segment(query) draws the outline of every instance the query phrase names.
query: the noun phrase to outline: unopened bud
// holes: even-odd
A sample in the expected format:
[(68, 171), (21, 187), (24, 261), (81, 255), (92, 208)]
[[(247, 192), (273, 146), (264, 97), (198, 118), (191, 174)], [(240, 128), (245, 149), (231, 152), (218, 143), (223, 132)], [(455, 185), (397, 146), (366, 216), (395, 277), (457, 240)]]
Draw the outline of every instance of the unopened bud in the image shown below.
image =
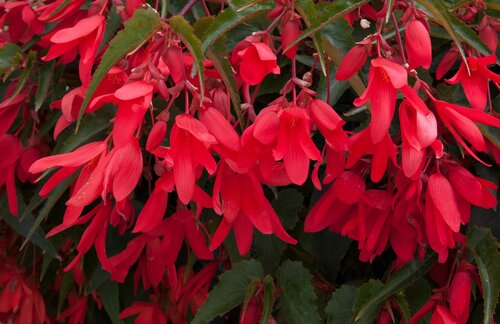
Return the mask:
[(369, 21), (365, 19), (361, 19), (360, 22), (360, 26), (364, 29), (365, 29), (369, 28), (371, 24), (370, 23)]

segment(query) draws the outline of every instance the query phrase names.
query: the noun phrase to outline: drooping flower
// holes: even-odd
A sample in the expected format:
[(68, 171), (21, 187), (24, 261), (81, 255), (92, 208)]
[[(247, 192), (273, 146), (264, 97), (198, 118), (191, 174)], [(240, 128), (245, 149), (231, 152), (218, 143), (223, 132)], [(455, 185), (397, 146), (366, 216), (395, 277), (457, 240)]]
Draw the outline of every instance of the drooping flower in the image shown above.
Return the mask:
[(459, 55), (458, 51), (456, 48), (452, 48), (447, 52), (441, 60), (436, 69), (436, 79), (438, 80), (442, 79), (445, 74), (449, 71), (456, 61), (458, 59)]
[(310, 116), (316, 125), (330, 147), (338, 151), (343, 151), (347, 149), (347, 144), (348, 140), (347, 135), (341, 127), (346, 123), (335, 111), (332, 107), (322, 100), (316, 99), (310, 102), (309, 107)]
[(469, 317), (469, 313), (471, 292), (471, 277), (468, 271), (461, 269), (455, 273), (451, 282), (449, 289), (449, 293), (448, 300), (449, 298), (450, 311), (456, 318), (459, 324), (466, 324)]
[(184, 204), (188, 204), (192, 197), (195, 186), (196, 174), (197, 166), (202, 165), (211, 174), (215, 173), (217, 166), (213, 157), (208, 150), (211, 145), (217, 143), (216, 138), (209, 133), (205, 125), (187, 113), (176, 117), (175, 122), (170, 135), (170, 140), (171, 146), (169, 154), (172, 159), (175, 184), (179, 198)]
[(264, 43), (256, 40), (252, 37), (249, 37), (235, 47), (234, 53), (231, 59), (232, 64), (237, 66), (239, 70), (239, 75), (244, 83), (251, 85), (255, 85), (261, 82), (269, 73), (276, 74), (280, 74), (280, 69), (276, 62), (277, 58), (270, 47)]
[(405, 29), (406, 39), (405, 37), (406, 51), (408, 56), (409, 68), (414, 69), (421, 66), (426, 69), (429, 68), (432, 61), (432, 52), (431, 41), (428, 30), (422, 22), (417, 19), (411, 19), (406, 25), (406, 31)]
[(358, 107), (365, 104), (370, 100), (371, 106), (371, 125), (370, 132), (373, 143), (377, 143), (383, 139), (390, 126), (394, 114), (398, 89), (402, 92), (409, 101), (419, 110), (424, 114), (428, 114), (428, 109), (412, 88), (407, 85), (407, 71), (400, 65), (383, 58), (376, 58), (371, 61), (371, 67), (369, 73), (368, 85), (364, 93), (354, 101), (354, 105)]
[(437, 122), (434, 113), (430, 112), (426, 116), (416, 109), (405, 100), (404, 99), (399, 108), (399, 118), (401, 127), (402, 141), (402, 167), (406, 177), (411, 177), (416, 175), (424, 160), (426, 148), (432, 144), (437, 139)]
[(255, 227), (264, 234), (269, 234), (273, 233), (284, 241), (291, 244), (298, 242), (288, 234), (283, 227), (278, 217), (265, 196), (261, 185), (253, 174), (249, 172), (241, 174), (235, 172), (224, 162), (220, 162), (213, 190), (213, 199), (214, 211), (223, 217), (219, 226), (214, 234), (209, 248), (213, 251), (222, 243), (233, 227), (240, 255), (245, 255), (250, 249), (253, 238), (253, 228)]
[(293, 183), (300, 185), (304, 183), (308, 175), (310, 160), (320, 161), (321, 155), (310, 136), (309, 114), (305, 109), (298, 107), (292, 107), (281, 110), (279, 113), (280, 125), (277, 145), (274, 151), (274, 156), (276, 160), (283, 159), (285, 168), (288, 176)]
[(85, 0), (73, 0), (67, 3), (65, 1), (67, 0), (58, 0), (42, 6), (37, 9), (41, 13), (39, 17), (40, 20), (46, 22), (54, 22), (65, 18), (72, 15), (81, 8), (80, 7), (84, 4)]
[(446, 80), (447, 83), (454, 84), (461, 83), (462, 87), (469, 102), (473, 108), (478, 110), (483, 111), (485, 107), (488, 95), (488, 83), (491, 79), (495, 84), (500, 84), (500, 76), (487, 68), (488, 65), (495, 64), (496, 60), (496, 55), (492, 54), (488, 56), (480, 58), (468, 57), (467, 62), (471, 74), (467, 70), (467, 68), (464, 62), (462, 62), (456, 74), (451, 78)]
[(392, 160), (393, 164), (397, 165), (396, 155), (397, 157), (397, 147), (393, 142), (388, 132), (378, 143), (373, 143), (370, 129), (376, 126), (369, 125), (369, 127), (350, 137), (349, 140), (349, 153), (346, 165), (346, 168), (351, 168), (365, 155), (372, 155), (371, 168), (371, 173), (370, 177), (373, 182), (377, 182), (381, 180), (384, 175), (388, 165), (389, 160)]
[(439, 100), (435, 100), (434, 103), (438, 115), (459, 144), (472, 156), (479, 161), (481, 161), (469, 147), (465, 142), (463, 138), (467, 140), (474, 149), (481, 152), (486, 152), (486, 146), (484, 138), (478, 127), (474, 122), (498, 128), (500, 128), (500, 120), (480, 110), (467, 108)]
[(354, 74), (358, 72), (360, 68), (364, 65), (368, 56), (368, 51), (366, 45), (355, 45), (348, 51), (341, 62), (335, 75), (336, 80), (346, 80), (353, 76)]
[[(296, 15), (292, 14), (291, 19), (283, 20), (281, 27), (281, 43), (284, 50), (299, 36), (300, 32), (300, 18), (296, 17)], [(286, 56), (291, 60), (295, 58), (297, 51), (298, 43), (283, 53)]]
[(79, 73), (82, 83), (85, 87), (90, 84), (91, 78), (92, 67), (96, 58), (97, 50), (101, 43), (105, 28), (105, 17), (101, 15), (94, 15), (77, 22), (73, 27), (62, 29), (53, 34), (49, 41), (55, 44), (51, 46), (47, 55), (41, 59), (45, 61), (49, 61), (66, 54), (69, 52), (79, 48), (80, 59), (79, 62)]
[[(125, 309), (120, 313), (119, 318), (122, 320), (136, 314), (139, 314), (135, 320), (135, 324), (139, 324), (153, 323), (160, 324), (167, 324), (167, 319), (160, 306), (155, 303), (142, 302), (136, 301), (129, 307)], [(152, 302), (154, 299), (152, 297)]]
[(208, 248), (206, 240), (200, 228), (196, 225), (194, 216), (192, 211), (180, 211), (165, 219), (155, 228), (146, 233), (139, 235), (128, 243), (126, 249), (109, 259), (112, 266), (108, 270), (111, 274), (112, 279), (121, 282), (123, 282), (128, 274), (130, 267), (139, 260), (139, 266), (137, 270), (137, 278), (142, 278), (144, 288), (157, 287), (163, 279), (166, 270), (168, 274), (168, 281), (171, 287), (175, 287), (178, 280), (175, 268), (175, 263), (185, 238), (186, 238), (195, 255), (202, 260), (209, 260), (213, 259), (213, 254)]
[(354, 205), (358, 203), (365, 191), (365, 181), (356, 173), (350, 171), (346, 171), (339, 176), (328, 190), (321, 197), (315, 204), (307, 216), (305, 221), (304, 228), (304, 232), (317, 232), (329, 227), (339, 233), (343, 225), (349, 217), (350, 213), (354, 209)]
[(8, 23), (8, 32), (10, 37), (13, 42), (21, 42), (26, 43), (35, 35), (41, 34), (44, 30), (44, 24), (36, 15), (32, 7), (28, 1), (16, 1), (12, 2), (7, 2), (2, 6), (9, 11), (0, 17), (0, 24)]
[(23, 153), (23, 147), (19, 138), (13, 135), (7, 134), (0, 135), (0, 152), (8, 152), (0, 161), (0, 189), (5, 185), (6, 188), (9, 210), (13, 215), (17, 216), (18, 210), (18, 203), (15, 182), (16, 168), (19, 160)]

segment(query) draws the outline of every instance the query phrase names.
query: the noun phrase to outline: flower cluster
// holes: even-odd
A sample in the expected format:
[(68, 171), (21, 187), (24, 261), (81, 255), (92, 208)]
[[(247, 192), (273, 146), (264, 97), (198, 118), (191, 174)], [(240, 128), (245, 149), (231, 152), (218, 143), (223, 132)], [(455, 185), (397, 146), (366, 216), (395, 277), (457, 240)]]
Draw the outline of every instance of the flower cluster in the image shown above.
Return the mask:
[[(410, 1), (386, 1), (382, 9), (367, 3), (341, 18), (344, 28), (361, 23), (365, 37), (352, 46), (331, 70), (320, 51), (322, 35), (313, 32), (313, 43), (296, 40), (312, 22), (305, 18), (303, 7), (290, 0), (276, 0), (266, 15), (268, 25), (235, 43), (230, 54), (217, 53), (219, 44), (209, 44), (207, 59), (199, 52), (201, 40), (209, 38), (201, 32), (177, 26), (180, 16), (191, 10), (191, 1), (175, 17), (161, 17), (143, 1), (17, 1), (0, 4), (0, 55), (16, 51), (7, 68), (0, 67), (5, 79), (9, 79), (0, 106), (0, 152), (9, 152), (0, 162), (0, 188), (5, 187), (8, 209), (13, 216), (30, 212), (19, 191), (40, 182), (36, 193), (54, 203), (64, 196), (56, 226), (49, 227), (47, 237), (68, 237), (59, 252), (65, 271), (72, 274), (73, 289), (64, 288), (68, 307), (57, 315), (56, 320), (84, 323), (89, 303), (101, 306), (103, 292), (90, 291), (83, 265), (94, 257), (113, 282), (133, 281), (134, 291), (149, 291), (149, 301), (138, 300), (121, 309), (120, 320), (137, 314), (136, 323), (187, 323), (205, 302), (214, 276), (228, 261), (232, 236), (239, 256), (250, 256), (257, 236), (268, 235), (300, 250), (303, 235), (327, 229), (356, 241), (361, 261), (371, 263), (389, 249), (395, 254), (393, 271), (436, 252), (439, 267), (448, 264), (449, 281), (436, 283), (441, 287), (408, 322), (413, 324), (432, 311), (431, 323), (466, 323), (469, 315), (473, 279), (482, 287), (475, 266), (458, 256), (467, 250), (466, 227), (473, 207), (494, 208), (498, 205), (494, 192), (499, 184), (477, 174), (471, 166), (500, 164), (499, 141), (489, 132), (500, 127), (500, 120), (493, 106), (494, 87), (499, 87), (500, 77), (491, 67), (498, 59), (468, 45), (466, 55), (459, 42), (451, 46), (439, 63), (434, 57), (428, 16)], [(21, 323), (45, 321), (45, 305), (36, 285), (28, 282), (14, 261), (6, 257), (0, 269), (0, 318)], [(277, 196), (285, 186), (323, 192), (295, 226), (273, 206), (272, 190)], [(478, 6), (457, 10), (457, 17), (466, 23), (479, 19), (476, 36), (492, 51), (497, 49), (498, 20)], [(239, 321), (254, 324), (263, 316), (264, 284), (259, 281), (246, 299)], [(340, 83), (348, 79), (357, 93), (349, 113), (332, 98), (330, 82)], [(140, 15), (155, 16), (158, 24), (142, 36), (133, 27)], [(453, 102), (429, 74), (464, 92), (463, 102)], [(98, 114), (108, 116), (101, 129), (80, 127), (82, 119), (91, 122)], [(390, 299), (379, 314), (379, 322), (388, 323), (392, 315)], [(64, 82), (60, 95), (47, 89), (58, 75)], [(110, 44), (109, 38), (115, 34), (110, 17), (126, 23)], [(247, 10), (217, 1), (230, 13)], [(78, 74), (66, 79), (65, 66), (77, 68)], [(323, 70), (327, 77), (326, 95), (320, 87)], [(134, 42), (135, 46), (120, 45), (120, 36)], [(216, 8), (201, 0), (207, 15)], [(358, 73), (367, 73), (366, 87)], [(29, 74), (40, 75), (39, 83), (34, 81)], [(24, 67), (28, 76), (15, 70)], [(24, 57), (21, 47), (30, 50)], [(271, 299), (279, 298), (279, 288)], [(111, 241), (120, 236), (121, 244)]]

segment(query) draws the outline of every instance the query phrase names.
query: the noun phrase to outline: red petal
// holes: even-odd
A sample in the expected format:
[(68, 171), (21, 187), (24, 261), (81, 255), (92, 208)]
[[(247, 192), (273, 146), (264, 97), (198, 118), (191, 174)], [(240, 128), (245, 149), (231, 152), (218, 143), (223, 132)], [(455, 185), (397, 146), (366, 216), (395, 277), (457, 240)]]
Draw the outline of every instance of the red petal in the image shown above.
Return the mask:
[(176, 160), (174, 160), (174, 169), (173, 169), (176, 188), (179, 198), (184, 204), (188, 204), (192, 197), (194, 188), (195, 180), (195, 169), (192, 162), (189, 147), (182, 147)]
[(223, 217), (215, 233), (213, 234), (210, 245), (210, 250), (213, 251), (218, 247), (220, 246), (227, 236), (232, 227), (232, 224), (228, 223)]
[(391, 83), (394, 88), (398, 89), (402, 87), (407, 84), (407, 74), (406, 69), (402, 66), (396, 63), (390, 61), (384, 58), (379, 57), (371, 61), (372, 66), (383, 69), (389, 78)]
[(105, 21), (104, 17), (100, 15), (95, 15), (90, 17), (79, 20), (73, 27), (60, 30), (53, 35), (50, 39), (53, 43), (67, 43), (88, 35), (96, 29), (100, 25)]
[(448, 176), (451, 184), (456, 192), (457, 192), (469, 202), (475, 205), (480, 205), (482, 200), (482, 187), (478, 180), (468, 171), (464, 168), (459, 166), (450, 166), (449, 169)]
[(356, 45), (348, 51), (342, 60), (338, 68), (335, 78), (338, 80), (346, 80), (353, 76), (364, 64), (368, 56), (368, 52), (364, 46)]
[(438, 210), (441, 216), (453, 232), (458, 232), (460, 229), (461, 217), (458, 209), (454, 192), (450, 183), (446, 177), (439, 173), (435, 173), (428, 178), (428, 190), (437, 210)]
[(72, 152), (43, 158), (37, 161), (30, 167), (29, 172), (34, 173), (38, 173), (47, 169), (51, 167), (59, 166), (70, 167), (78, 167), (93, 159), (104, 151), (107, 147), (106, 142), (94, 142), (82, 146)]
[(218, 142), (222, 145), (234, 151), (239, 151), (241, 147), (240, 143), (240, 139), (238, 135), (234, 129), (228, 121), (219, 111), (211, 107), (204, 109), (200, 109), (200, 120), (208, 129), (211, 134), (214, 135)]
[(205, 143), (209, 144), (213, 144), (217, 143), (215, 137), (211, 135), (205, 125), (188, 114), (183, 114), (177, 116), (175, 120), (175, 124), (180, 128), (189, 132), (199, 140)]
[(115, 91), (114, 96), (119, 99), (124, 101), (136, 99), (141, 97), (145, 97), (153, 92), (153, 86), (147, 82), (141, 81), (135, 81), (126, 84), (121, 87)]
[(115, 171), (113, 179), (113, 194), (116, 200), (120, 201), (124, 199), (133, 191), (141, 176), (143, 167), (143, 161), (141, 152), (138, 141), (135, 137), (130, 143), (121, 149), (118, 150), (113, 158), (120, 159), (117, 162), (117, 168)]
[(412, 19), (406, 26), (405, 36), (406, 50), (408, 55), (409, 67), (410, 69), (414, 69), (420, 66), (424, 67), (425, 69), (429, 69), (432, 59), (432, 53), (431, 40), (428, 32), (424, 25), (420, 21), (416, 19)]
[(370, 100), (371, 104), (371, 123), (372, 127), (370, 128), (371, 132), (371, 138), (374, 144), (381, 141), (387, 133), (391, 124), (392, 118), (394, 114), (396, 101), (397, 91), (392, 85), (386, 82), (377, 81), (379, 83), (375, 84)]
[(251, 222), (247, 218), (243, 217), (238, 217), (234, 223), (234, 231), (239, 252), (242, 256), (246, 254), (250, 250), (253, 239), (253, 227)]
[(151, 131), (148, 137), (146, 145), (146, 150), (150, 152), (152, 152), (159, 146), (160, 146), (166, 135), (167, 131), (167, 124), (163, 121), (160, 121), (156, 122)]
[(132, 232), (135, 233), (142, 232), (146, 233), (156, 228), (161, 224), (162, 220), (167, 208), (168, 197), (168, 193), (162, 190), (158, 187), (155, 188), (138, 216), (136, 224)]

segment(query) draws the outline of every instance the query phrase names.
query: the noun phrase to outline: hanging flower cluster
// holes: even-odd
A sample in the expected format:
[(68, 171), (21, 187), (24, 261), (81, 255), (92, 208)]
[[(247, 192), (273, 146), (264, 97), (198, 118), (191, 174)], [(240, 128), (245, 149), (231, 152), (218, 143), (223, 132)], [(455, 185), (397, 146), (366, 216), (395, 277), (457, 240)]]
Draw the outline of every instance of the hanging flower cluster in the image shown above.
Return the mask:
[[(344, 55), (325, 57), (321, 45), (340, 52), (308, 15), (314, 7), (328, 11), (339, 3), (283, 0), (252, 5), (227, 4), (223, 1), (190, 1), (179, 8), (161, 8), (162, 17), (144, 1), (11, 1), (0, 4), (0, 69), (4, 82), (0, 107), (0, 152), (6, 153), (0, 162), (0, 188), (5, 188), (5, 205), (12, 219), (27, 217), (44, 199), (25, 200), (20, 192), (37, 185), (37, 194), (53, 205), (61, 198), (60, 214), (50, 213), (47, 238), (66, 238), (57, 256), (74, 289), (56, 281), (56, 291), (64, 285), (67, 308), (58, 310), (55, 320), (84, 323), (89, 305), (102, 306), (104, 296), (83, 268), (93, 257), (112, 282), (123, 284), (131, 278), (135, 291), (148, 292), (148, 299), (137, 300), (121, 308), (120, 319), (138, 315), (135, 323), (187, 323), (202, 307), (212, 287), (212, 280), (222, 268), (230, 268), (228, 255), (236, 251), (242, 258), (253, 254), (256, 240), (263, 235), (301, 251), (304, 234), (328, 230), (356, 241), (360, 261), (372, 263), (384, 253), (394, 253), (392, 272), (435, 253), (438, 267), (450, 280), (435, 282), (440, 287), (407, 323), (415, 323), (431, 312), (431, 323), (466, 323), (470, 314), (470, 303), (474, 281), (482, 294), (482, 285), (476, 267), (466, 258), (468, 241), (465, 235), (473, 208), (497, 208), (497, 183), (476, 172), (472, 165), (491, 166), (500, 162), (499, 140), (493, 134), (500, 126), (495, 97), (500, 81), (492, 66), (497, 62), (497, 44), (498, 19), (488, 15), (481, 1), (452, 13), (459, 24), (479, 21), (470, 32), (485, 48), (476, 48), (464, 42), (447, 43), (446, 54), (438, 57), (430, 35), (429, 14), (412, 1), (382, 1), (383, 6), (361, 2), (334, 19), (347, 30), (358, 28), (363, 36)], [(0, 269), (0, 318), (21, 323), (46, 321), (45, 306), (35, 281), (30, 282), (8, 254)], [(260, 27), (234, 41), (229, 54), (219, 50), (226, 40), (217, 21), (210, 20), (220, 9), (220, 18), (260, 7), (268, 14), (261, 17)], [(279, 196), (282, 187), (305, 188), (304, 192), (324, 190), (295, 226), (273, 206), (272, 192)], [(266, 301), (278, 299), (287, 291), (272, 286), (273, 296), (267, 296), (268, 282), (262, 275), (252, 284), (241, 311), (240, 323), (259, 323)], [(379, 323), (391, 323), (400, 304), (391, 296), (378, 313)], [(355, 91), (333, 98), (331, 92), (348, 81)], [(186, 19), (190, 10), (196, 18), (201, 9), (208, 17), (191, 27)], [(462, 102), (452, 101), (443, 88), (464, 93)], [(102, 127), (92, 121), (98, 116), (107, 116)], [(63, 81), (62, 92), (50, 87)], [(359, 76), (366, 74), (366, 87)]]

